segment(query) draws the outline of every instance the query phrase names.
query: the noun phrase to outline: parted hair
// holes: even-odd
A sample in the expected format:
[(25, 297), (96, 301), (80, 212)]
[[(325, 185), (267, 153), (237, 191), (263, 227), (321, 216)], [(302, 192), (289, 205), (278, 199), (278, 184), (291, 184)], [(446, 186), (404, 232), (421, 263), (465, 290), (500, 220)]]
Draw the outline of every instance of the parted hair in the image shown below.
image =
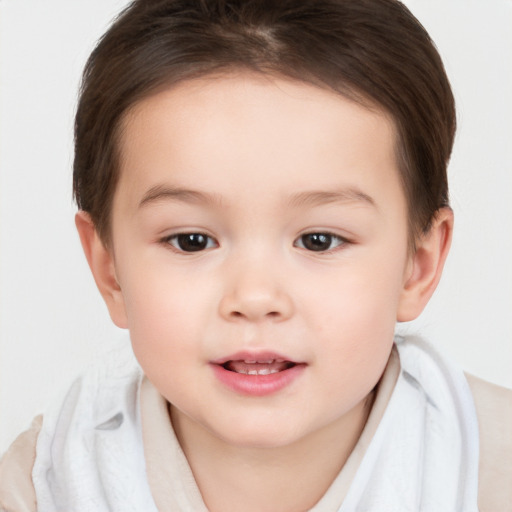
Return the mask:
[(78, 207), (89, 213), (102, 240), (107, 246), (110, 242), (110, 218), (113, 199), (120, 172), (119, 141), (125, 116), (134, 105), (162, 89), (190, 79), (239, 70), (245, 70), (297, 80), (325, 88), (370, 108), (380, 109), (390, 116), (395, 126), (397, 163), (408, 206), (410, 232), (413, 239), (427, 231), (438, 210), (448, 205), (447, 166), (452, 148), (456, 124), (454, 99), (442, 61), (426, 30), (402, 3), (395, 0), (135, 0), (124, 9), (98, 43), (85, 65), (75, 121), (75, 151), (73, 175), (73, 192)]

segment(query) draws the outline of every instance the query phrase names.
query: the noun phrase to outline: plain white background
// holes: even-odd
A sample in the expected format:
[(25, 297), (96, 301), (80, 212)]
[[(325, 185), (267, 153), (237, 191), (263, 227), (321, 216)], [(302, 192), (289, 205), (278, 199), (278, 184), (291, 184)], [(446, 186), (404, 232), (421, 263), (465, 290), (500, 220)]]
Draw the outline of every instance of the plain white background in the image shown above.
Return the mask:
[[(91, 277), (74, 228), (74, 206), (71, 199), (72, 125), (80, 72), (95, 42), (127, 0), (0, 0), (0, 338), (0, 453), (59, 392), (63, 391), (92, 358), (126, 334), (113, 327)], [(442, 54), (457, 99), (459, 128), (450, 169), (451, 200), (457, 221), (454, 242), (441, 285), (421, 319), (399, 328), (403, 331), (421, 333), (466, 370), (495, 383), (512, 387), (512, 56), (512, 2), (508, 0), (410, 0), (405, 2), (427, 28)]]

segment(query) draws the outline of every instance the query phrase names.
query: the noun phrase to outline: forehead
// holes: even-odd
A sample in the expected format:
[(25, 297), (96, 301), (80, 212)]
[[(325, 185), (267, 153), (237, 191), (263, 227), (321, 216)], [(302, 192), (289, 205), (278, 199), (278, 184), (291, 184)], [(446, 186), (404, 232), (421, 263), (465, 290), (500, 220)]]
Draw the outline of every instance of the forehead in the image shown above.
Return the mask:
[(120, 143), (120, 180), (116, 196), (127, 196), (133, 208), (149, 189), (168, 183), (188, 188), (200, 187), (220, 196), (245, 193), (268, 195), (300, 194), (303, 190), (345, 187), (375, 193), (386, 190), (390, 184), (400, 187), (395, 154), (395, 131), (392, 121), (381, 111), (364, 107), (339, 95), (312, 85), (263, 75), (239, 74), (227, 76), (208, 77), (181, 83), (140, 101), (125, 115)]

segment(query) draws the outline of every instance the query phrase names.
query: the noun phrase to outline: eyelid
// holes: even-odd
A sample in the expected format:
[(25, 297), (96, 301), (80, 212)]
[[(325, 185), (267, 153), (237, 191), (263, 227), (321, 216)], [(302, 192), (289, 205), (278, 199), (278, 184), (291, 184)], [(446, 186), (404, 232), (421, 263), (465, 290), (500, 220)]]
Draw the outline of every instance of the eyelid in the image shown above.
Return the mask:
[[(219, 243), (214, 237), (202, 231), (198, 230), (184, 230), (175, 232), (165, 236), (159, 239), (159, 242), (167, 246), (174, 251), (180, 254), (193, 254), (203, 252), (212, 248), (219, 247)], [(170, 242), (173, 240), (177, 240), (179, 236), (183, 236), (184, 235), (201, 235), (207, 239), (207, 245), (202, 249), (195, 251), (187, 251), (182, 249), (178, 246)]]
[[(160, 238), (158, 242), (166, 246), (180, 254), (190, 254), (202, 252), (220, 246), (219, 242), (214, 237), (203, 231), (190, 229), (186, 229), (166, 235)], [(353, 244), (353, 241), (346, 237), (328, 230), (316, 229), (301, 233), (293, 243), (294, 246), (309, 252), (323, 254), (327, 254), (339, 250), (347, 245)], [(200, 235), (207, 239), (206, 247), (193, 251), (188, 251), (180, 248), (178, 244), (172, 242), (178, 240), (179, 237), (185, 235)], [(301, 239), (309, 235), (324, 235), (331, 238), (331, 242), (335, 242), (334, 247), (329, 247), (328, 249), (316, 251), (305, 247)]]
[[(316, 229), (318, 230), (310, 230), (299, 235), (294, 242), (294, 246), (312, 253), (325, 254), (331, 253), (341, 249), (347, 245), (354, 243), (346, 237), (328, 230)], [(302, 246), (298, 245), (302, 238), (309, 235), (326, 235), (339, 241), (334, 247), (324, 250), (315, 251), (309, 249), (302, 244)]]

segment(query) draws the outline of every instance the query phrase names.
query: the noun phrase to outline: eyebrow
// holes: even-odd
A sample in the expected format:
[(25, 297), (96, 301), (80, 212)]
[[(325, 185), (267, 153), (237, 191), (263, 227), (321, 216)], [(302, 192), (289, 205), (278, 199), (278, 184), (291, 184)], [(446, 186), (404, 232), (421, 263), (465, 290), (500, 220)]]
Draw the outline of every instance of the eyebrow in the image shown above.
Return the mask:
[(376, 208), (378, 207), (374, 199), (369, 195), (354, 187), (349, 187), (333, 191), (309, 191), (298, 193), (291, 197), (290, 201), (290, 205), (294, 207), (307, 206), (319, 206), (332, 203), (347, 203), (356, 202), (366, 204)]
[[(295, 194), (291, 197), (289, 203), (291, 207), (312, 206), (319, 206), (327, 204), (340, 202), (342, 203), (359, 202), (378, 208), (372, 197), (358, 189), (353, 187), (349, 187), (333, 191), (308, 191)], [(139, 204), (139, 208), (145, 207), (149, 204), (156, 203), (166, 200), (174, 200), (187, 203), (200, 204), (208, 204), (217, 205), (222, 202), (221, 197), (215, 194), (189, 189), (164, 185), (157, 185), (147, 190)]]
[(147, 190), (139, 204), (139, 209), (153, 203), (157, 203), (166, 200), (174, 200), (187, 203), (204, 204), (218, 204), (222, 201), (217, 195), (190, 189), (165, 185), (157, 185)]

